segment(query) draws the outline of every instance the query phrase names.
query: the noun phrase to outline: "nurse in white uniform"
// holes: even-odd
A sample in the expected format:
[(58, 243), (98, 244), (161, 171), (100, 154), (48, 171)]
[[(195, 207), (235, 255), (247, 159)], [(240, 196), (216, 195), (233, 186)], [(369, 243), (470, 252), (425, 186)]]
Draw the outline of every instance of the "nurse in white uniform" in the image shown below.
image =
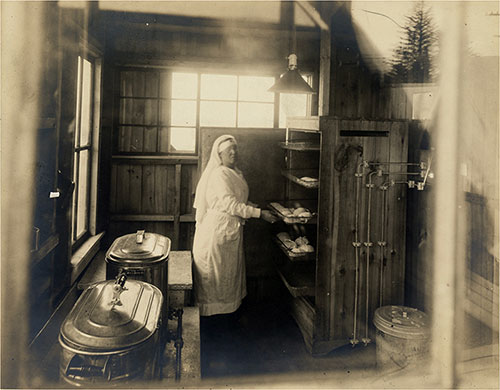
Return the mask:
[(238, 156), (236, 139), (229, 135), (223, 135), (214, 142), (210, 158), (197, 186), (194, 205), (196, 209), (196, 228), (193, 247), (194, 265), (194, 290), (195, 300), (199, 308), (201, 316), (231, 313), (237, 310), (246, 294), (245, 262), (243, 248), (243, 225), (246, 219), (253, 218), (261, 218), (269, 222), (275, 222), (275, 217), (267, 210), (262, 210), (248, 203), (248, 185), (241, 172), (236, 166)]

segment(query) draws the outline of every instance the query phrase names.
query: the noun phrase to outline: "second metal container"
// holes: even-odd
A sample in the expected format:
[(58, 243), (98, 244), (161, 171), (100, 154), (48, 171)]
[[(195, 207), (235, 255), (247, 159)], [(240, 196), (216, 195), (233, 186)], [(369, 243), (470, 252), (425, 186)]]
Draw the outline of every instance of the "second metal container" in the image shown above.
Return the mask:
[(125, 273), (129, 279), (139, 280), (150, 283), (159, 288), (166, 301), (168, 290), (168, 259), (170, 251), (171, 243), (170, 239), (160, 234), (145, 232), (143, 229), (134, 234), (128, 234), (120, 237), (115, 240), (107, 252), (106, 257), (106, 279), (114, 279), (121, 272)]
[(428, 360), (430, 337), (430, 321), (426, 314), (414, 308), (403, 306), (384, 306), (378, 308), (375, 312), (373, 321), (377, 330), (376, 337), (376, 350), (377, 366), (382, 369), (400, 369), (409, 366), (417, 366), (421, 368)]

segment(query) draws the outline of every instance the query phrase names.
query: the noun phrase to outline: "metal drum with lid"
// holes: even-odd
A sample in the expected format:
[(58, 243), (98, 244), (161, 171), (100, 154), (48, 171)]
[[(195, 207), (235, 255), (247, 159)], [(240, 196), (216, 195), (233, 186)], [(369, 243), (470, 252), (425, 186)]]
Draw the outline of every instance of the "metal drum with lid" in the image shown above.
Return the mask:
[(106, 253), (106, 279), (114, 279), (120, 272), (124, 272), (129, 279), (141, 280), (152, 284), (159, 288), (166, 300), (168, 289), (168, 265), (167, 263), (170, 251), (171, 243), (170, 239), (159, 234), (146, 232), (143, 229), (134, 234), (127, 234), (116, 239)]
[(60, 328), (59, 341), (61, 346), (60, 375), (67, 383), (78, 386), (93, 384), (113, 383), (135, 378), (148, 379), (154, 378), (159, 369), (158, 364), (160, 351), (159, 334), (163, 301), (162, 295), (158, 288), (148, 283), (132, 280), (125, 281), (126, 277), (122, 275), (115, 281), (99, 282), (88, 287), (82, 294)]
[(403, 368), (408, 366), (421, 365), (427, 360), (427, 355), (429, 351), (430, 329), (430, 322), (428, 317), (425, 313), (414, 308), (403, 306), (384, 306), (376, 309), (373, 322), (377, 330), (376, 337), (376, 347), (377, 365), (381, 368)]

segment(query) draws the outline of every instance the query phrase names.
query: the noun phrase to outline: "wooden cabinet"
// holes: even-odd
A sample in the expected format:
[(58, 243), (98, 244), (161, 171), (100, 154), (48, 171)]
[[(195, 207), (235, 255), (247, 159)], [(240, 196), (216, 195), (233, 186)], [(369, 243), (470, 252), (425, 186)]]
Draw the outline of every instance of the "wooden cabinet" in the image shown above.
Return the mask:
[(383, 305), (403, 303), (404, 289), (406, 190), (408, 185), (416, 187), (424, 172), (420, 164), (407, 164), (408, 121), (344, 120), (332, 117), (302, 117), (288, 119), (286, 141), (280, 145), (284, 151), (286, 166), (282, 173), (287, 179), (285, 205), (298, 202), (316, 213), (317, 217), (294, 229), (306, 234), (315, 249), (314, 255), (301, 259), (285, 256), (277, 262), (279, 273), (292, 296), (292, 313), (300, 328), (307, 346), (312, 354), (320, 355), (346, 344), (370, 343), (374, 338), (373, 315), (376, 308)]

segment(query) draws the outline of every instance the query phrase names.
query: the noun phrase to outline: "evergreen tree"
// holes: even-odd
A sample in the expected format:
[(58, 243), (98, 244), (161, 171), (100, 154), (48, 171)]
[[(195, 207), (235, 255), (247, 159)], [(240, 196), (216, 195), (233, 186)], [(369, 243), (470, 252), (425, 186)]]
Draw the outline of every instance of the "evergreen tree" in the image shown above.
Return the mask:
[(415, 6), (412, 15), (406, 17), (406, 24), (403, 29), (403, 34), (399, 45), (394, 52), (394, 58), (391, 63), (391, 70), (389, 74), (394, 82), (422, 83), (432, 81), (434, 71), (432, 61), (434, 56), (435, 46), (437, 41), (435, 28), (430, 9), (424, 9), (423, 2), (418, 2)]

